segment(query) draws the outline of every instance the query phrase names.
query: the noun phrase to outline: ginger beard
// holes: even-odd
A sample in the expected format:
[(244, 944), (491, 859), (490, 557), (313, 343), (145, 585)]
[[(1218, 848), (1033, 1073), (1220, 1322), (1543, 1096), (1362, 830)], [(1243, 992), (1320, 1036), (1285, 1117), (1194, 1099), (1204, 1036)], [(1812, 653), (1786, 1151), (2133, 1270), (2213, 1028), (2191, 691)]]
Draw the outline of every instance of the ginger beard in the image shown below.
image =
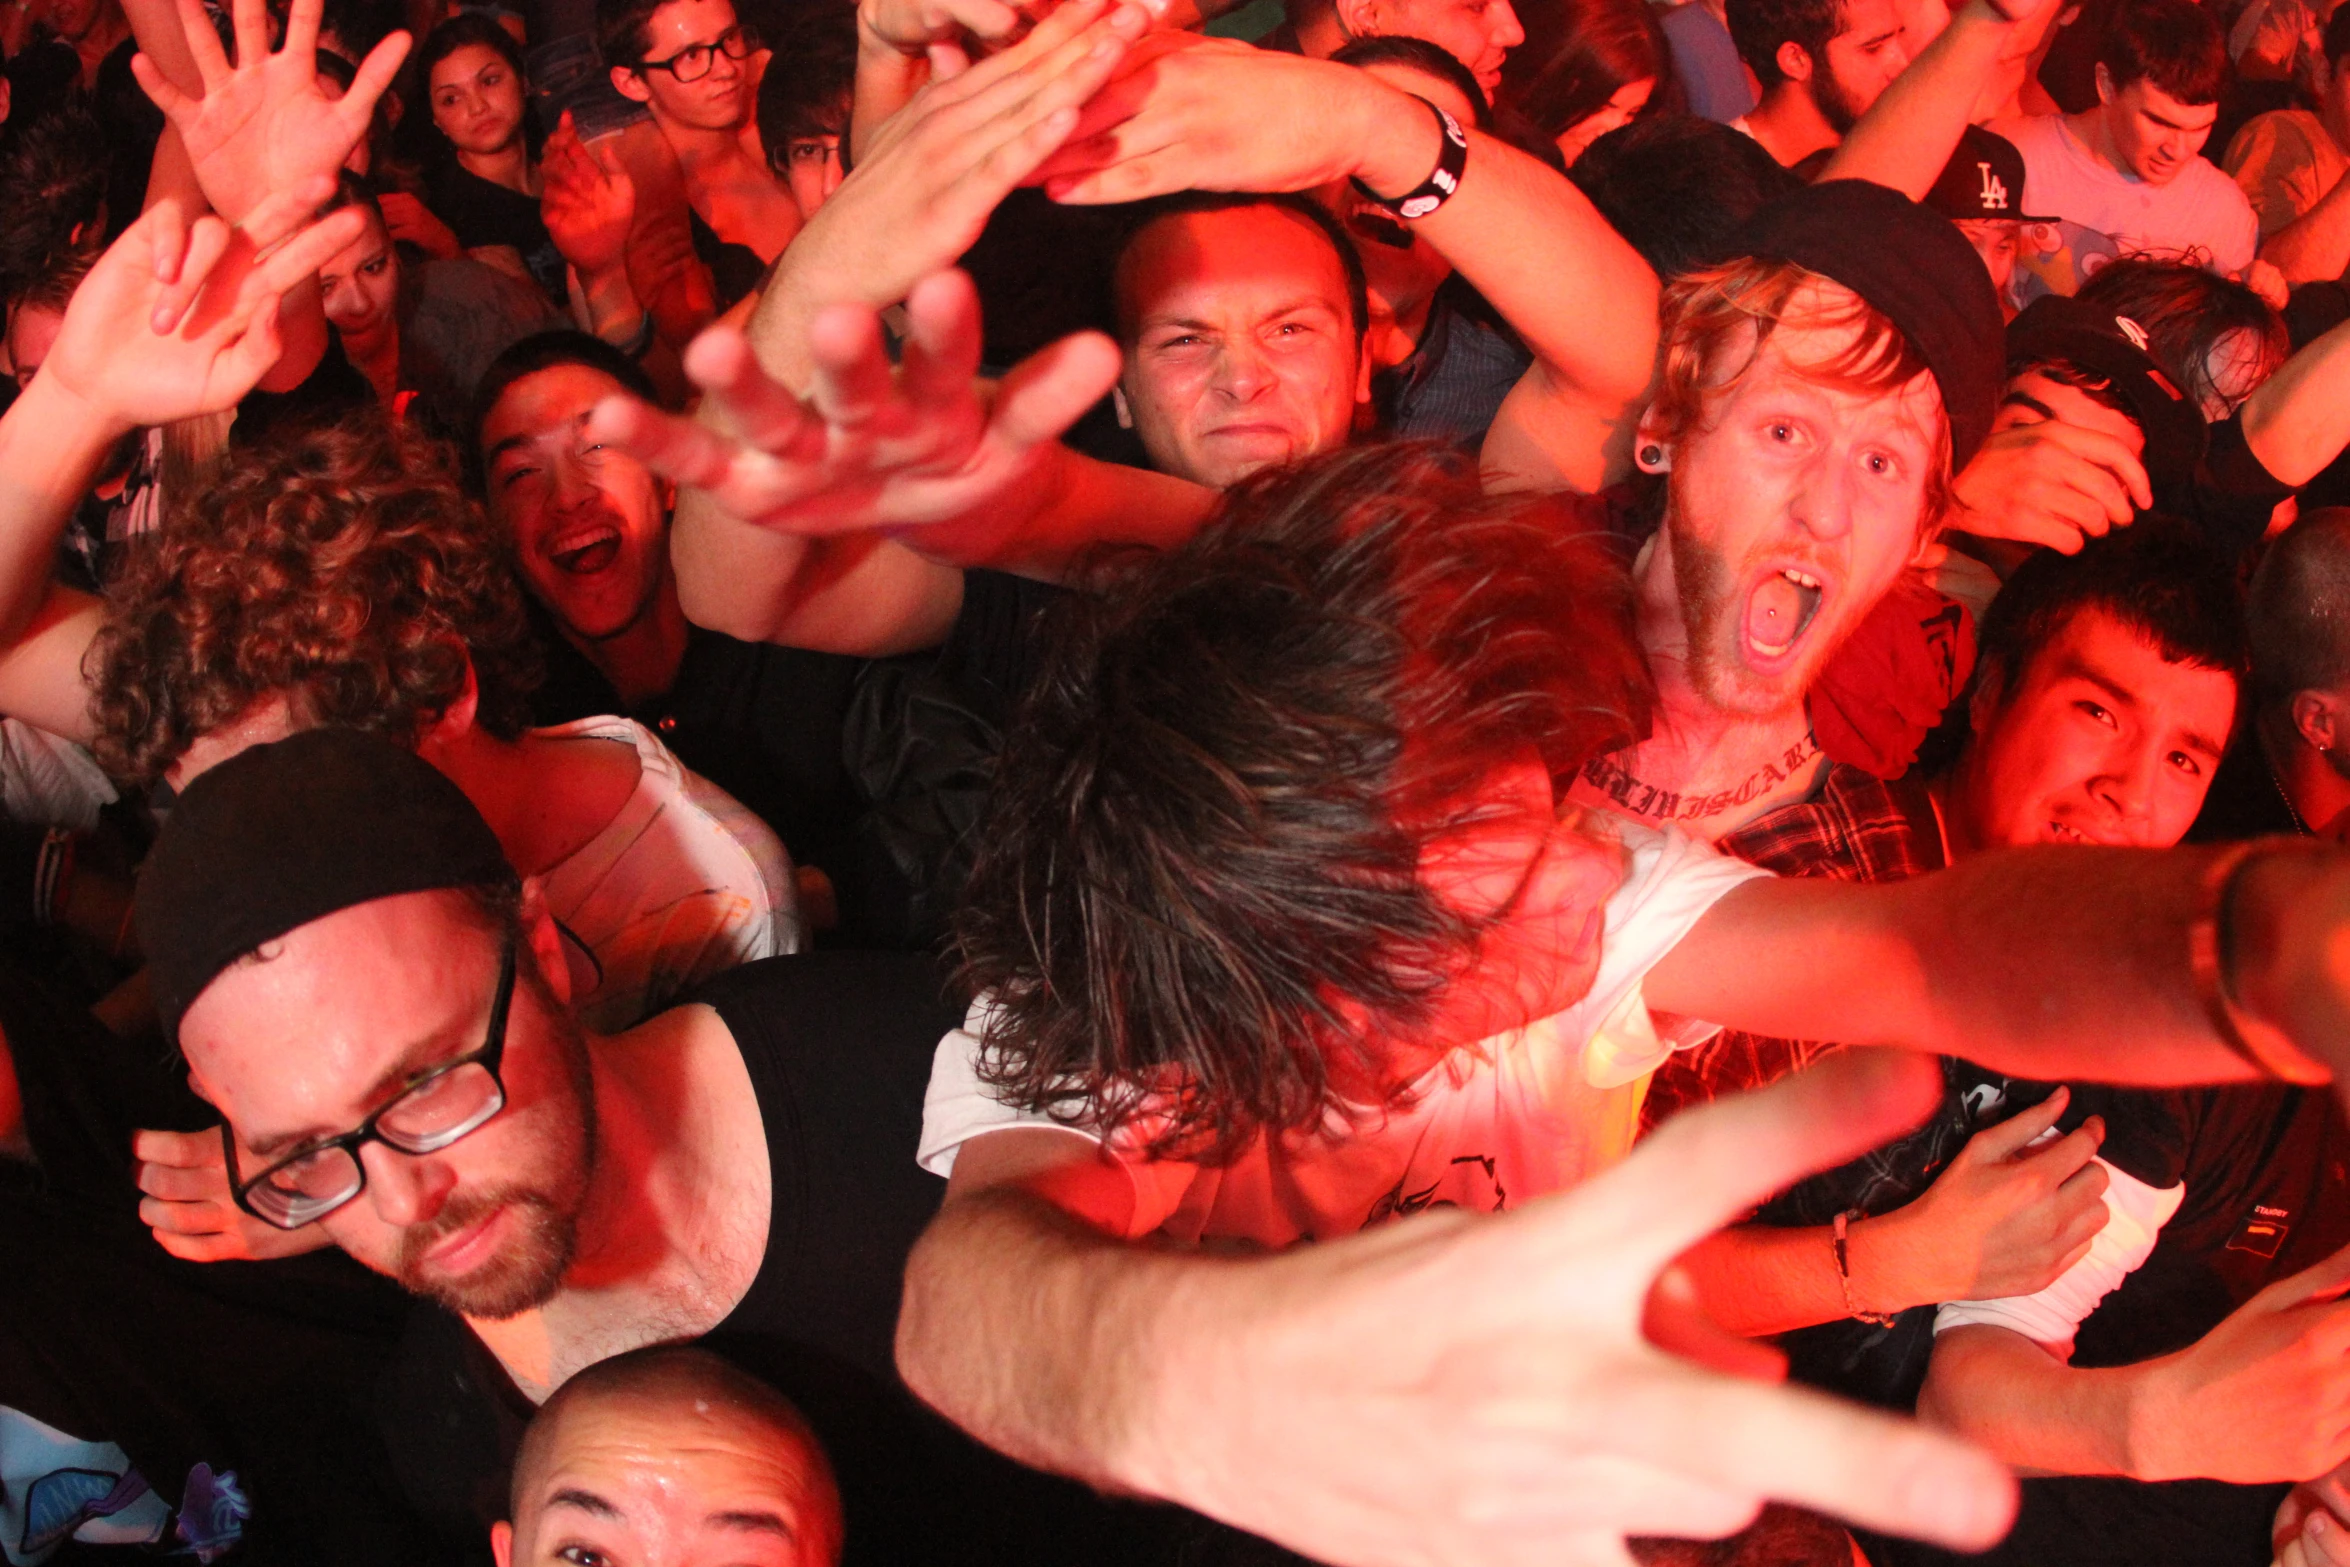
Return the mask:
[(1767, 563), (1752, 559), (1735, 562), (1706, 541), (1694, 525), (1676, 473), (1664, 526), (1672, 542), (1676, 595), (1687, 644), (1687, 678), (1697, 694), (1713, 707), (1754, 717), (1772, 716), (1799, 707), (1816, 673), (1851, 629), (1851, 616), (1836, 616), (1821, 626), (1825, 578), (1804, 564), (1786, 560), (1790, 546), (1780, 543)]
[[(562, 1060), (561, 1086), (531, 1108), (540, 1121), (531, 1135), (529, 1167), (542, 1173), (532, 1185), (513, 1180), (453, 1194), (431, 1221), (402, 1231), (389, 1270), (400, 1286), (463, 1316), (501, 1321), (542, 1305), (556, 1293), (576, 1251), (580, 1213), (595, 1160), (594, 1090), (584, 1034), (564, 1010), (549, 1003), (542, 1008), (547, 1026), (547, 1047)], [(430, 1255), (436, 1246), (479, 1224), (495, 1227), (495, 1250), (472, 1267), (453, 1274), (435, 1269)]]

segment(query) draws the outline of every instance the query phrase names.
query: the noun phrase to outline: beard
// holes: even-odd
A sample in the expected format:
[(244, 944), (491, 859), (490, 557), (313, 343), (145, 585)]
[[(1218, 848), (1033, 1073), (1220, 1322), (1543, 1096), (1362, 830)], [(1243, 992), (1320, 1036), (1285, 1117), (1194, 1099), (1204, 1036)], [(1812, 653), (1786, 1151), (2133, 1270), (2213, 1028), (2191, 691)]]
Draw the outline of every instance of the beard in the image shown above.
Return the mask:
[(1745, 633), (1745, 607), (1736, 597), (1742, 578), (1722, 553), (1703, 541), (1690, 523), (1676, 473), (1671, 476), (1664, 530), (1671, 544), (1675, 592), (1686, 641), (1686, 675), (1692, 689), (1709, 706), (1744, 718), (1766, 718), (1799, 708), (1826, 655), (1828, 627), (1810, 627), (1807, 635), (1820, 638), (1805, 658), (1781, 675), (1766, 679), (1746, 668), (1740, 655)]
[[(431, 1221), (402, 1231), (390, 1273), (403, 1287), (463, 1316), (501, 1321), (545, 1304), (558, 1291), (577, 1250), (579, 1221), (596, 1156), (593, 1078), (588, 1068), (585, 1037), (565, 1011), (550, 1006), (548, 1046), (560, 1053), (564, 1070), (558, 1087), (531, 1112), (541, 1119), (519, 1155), (534, 1177), (453, 1194)], [(505, 1209), (514, 1222), (496, 1254), (470, 1272), (455, 1277), (428, 1272), (426, 1256), (440, 1241)]]
[(1833, 75), (1826, 60), (1815, 60), (1813, 73), (1805, 84), (1806, 90), (1824, 121), (1840, 137), (1848, 134), (1856, 123), (1862, 111), (1851, 95)]

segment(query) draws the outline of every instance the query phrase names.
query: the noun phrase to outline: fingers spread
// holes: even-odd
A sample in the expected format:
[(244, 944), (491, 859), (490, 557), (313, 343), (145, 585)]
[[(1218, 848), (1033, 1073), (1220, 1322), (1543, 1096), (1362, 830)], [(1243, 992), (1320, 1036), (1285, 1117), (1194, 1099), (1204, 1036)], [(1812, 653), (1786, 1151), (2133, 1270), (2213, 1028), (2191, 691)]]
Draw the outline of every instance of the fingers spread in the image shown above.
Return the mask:
[(1107, 393), (1118, 378), (1122, 358), (1114, 342), (1098, 332), (1075, 334), (1036, 352), (1013, 369), (999, 385), (989, 424), (995, 438), (1016, 450), (1058, 439)]
[(901, 381), (908, 398), (919, 405), (971, 396), (971, 380), (978, 370), (982, 351), (980, 311), (976, 289), (967, 275), (952, 269), (918, 281), (905, 303), (909, 333), (902, 358)]
[(708, 405), (721, 416), (729, 429), (746, 444), (765, 453), (782, 453), (818, 435), (817, 422), (799, 398), (766, 373), (741, 330), (721, 323), (705, 330), (689, 345), (683, 362), (688, 376), (708, 393)]
[(675, 483), (707, 489), (717, 488), (726, 478), (734, 447), (722, 437), (694, 420), (667, 413), (628, 395), (613, 395), (598, 403), (588, 419), (587, 436), (623, 450)]
[(809, 401), (829, 424), (852, 431), (873, 422), (894, 395), (894, 379), (882, 337), (878, 315), (867, 309), (838, 305), (820, 311), (809, 324), (809, 345), (815, 372)]
[(2018, 1494), (2007, 1468), (1967, 1444), (1914, 1423), (1850, 1405), (1803, 1388), (1777, 1388), (1720, 1376), (1658, 1357), (1621, 1399), (1611, 1401), (1610, 1447), (1633, 1459), (1644, 1460), (1727, 1493), (1789, 1501), (1884, 1531), (1918, 1537), (1963, 1550), (1980, 1550), (1997, 1541), (2012, 1520)]

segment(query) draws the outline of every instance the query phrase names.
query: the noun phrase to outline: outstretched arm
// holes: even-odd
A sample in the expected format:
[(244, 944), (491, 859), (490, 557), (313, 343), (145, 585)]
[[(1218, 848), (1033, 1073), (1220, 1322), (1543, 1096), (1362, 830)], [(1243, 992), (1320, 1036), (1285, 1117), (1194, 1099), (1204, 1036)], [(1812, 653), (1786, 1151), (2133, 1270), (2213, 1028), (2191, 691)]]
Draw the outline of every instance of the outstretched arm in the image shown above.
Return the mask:
[[(1487, 443), (1486, 464), (1496, 482), (1596, 488), (1610, 477), (1609, 447), (1643, 407), (1654, 367), (1658, 282), (1646, 263), (1564, 176), (1500, 140), (1469, 129), (1470, 150), (1456, 193), (1429, 213), (1406, 221), (1500, 312), (1533, 350), (1536, 364), (1504, 404)], [(1411, 192), (1438, 166), (1443, 133), (1427, 104), (1355, 68), (1186, 35), (1163, 35), (1134, 50), (1127, 72), (1089, 103), (1076, 137), (1045, 166), (1047, 194), (1071, 202), (1128, 201), (1178, 190), (1304, 191), (1353, 177), (1391, 199)]]
[(1977, 1454), (1890, 1417), (1706, 1368), (1652, 1342), (1703, 1338), (1681, 1283), (1651, 1289), (1678, 1251), (1776, 1186), (1884, 1140), (1925, 1110), (1935, 1075), (1921, 1064), (1854, 1053), (1777, 1087), (1676, 1118), (1624, 1164), (1576, 1189), (1497, 1217), (1442, 1211), (1278, 1256), (1240, 1260), (1115, 1242), (1053, 1200), (1093, 1157), (1064, 1133), (998, 1133), (963, 1147), (945, 1207), (910, 1259), (898, 1361), (914, 1390), (982, 1439), (1026, 1461), (1117, 1489), (1178, 1501), (1319, 1559), (1368, 1567), (1436, 1561), (1623, 1564), (1625, 1534), (1723, 1535), (1746, 1524), (1763, 1498), (1777, 1496), (1883, 1528), (1977, 1549), (2003, 1531), (2013, 1508), (2012, 1480)]
[(1821, 172), (1820, 179), (1865, 178), (1920, 201), (1950, 160), (1987, 87), (1996, 80), (2001, 62), (2032, 50), (2062, 4), (2059, 0), (1966, 0), (1939, 36), (1903, 71), (1853, 127)]
[(2281, 483), (2297, 487), (2309, 483), (2350, 445), (2350, 321), (2326, 332), (2291, 356), (2243, 405), (2239, 413), (2247, 446), (2264, 467)]
[(680, 419), (621, 396), (596, 411), (595, 431), (683, 486), (672, 550), (688, 616), (742, 638), (870, 654), (930, 645), (942, 637), (960, 605), (962, 566), (984, 565), (1052, 579), (1095, 543), (1168, 544), (1188, 534), (1206, 513), (1207, 494), (1195, 485), (1076, 457), (1056, 437), (1100, 397), (1117, 371), (1115, 346), (1084, 333), (1038, 353), (992, 387), (976, 379), (981, 333), (975, 294), (967, 277), (950, 271), (917, 284), (907, 302), (908, 337), (901, 366), (890, 366), (872, 310), (835, 305), (810, 325), (817, 380), (804, 403), (766, 373), (739, 332), (715, 327), (688, 352), (687, 369), (707, 392), (699, 420)]
[[(1731, 890), (1645, 980), (1650, 1005), (1770, 1036), (1902, 1045), (2044, 1079), (2063, 1076), (2153, 1085), (2234, 1081), (2259, 1074), (2218, 1035), (2190, 969), (2190, 930), (2210, 907), (2209, 874), (2236, 849), (2151, 851), (2050, 847), (1991, 852), (1902, 883), (1862, 887), (1808, 880), (1758, 881)], [(2350, 1067), (2350, 952), (2337, 959), (2333, 943), (2350, 917), (2350, 856), (2329, 849), (2304, 855), (2265, 850), (2242, 868), (2235, 897), (2234, 995), (2252, 1019), (2272, 1025), (2325, 1068)]]
[(42, 370), (0, 421), (0, 709), (76, 740), (89, 738), (88, 698), (80, 662), (98, 625), (98, 603), (54, 584), (50, 568), (64, 528), (115, 443), (134, 429), (232, 407), (278, 357), (277, 312), (283, 293), (356, 236), (361, 219), (349, 211), (303, 227), (329, 186), (322, 180), (299, 184), (255, 208), (238, 231), (212, 216), (189, 225), (172, 202), (152, 207), (110, 247), (76, 291)]

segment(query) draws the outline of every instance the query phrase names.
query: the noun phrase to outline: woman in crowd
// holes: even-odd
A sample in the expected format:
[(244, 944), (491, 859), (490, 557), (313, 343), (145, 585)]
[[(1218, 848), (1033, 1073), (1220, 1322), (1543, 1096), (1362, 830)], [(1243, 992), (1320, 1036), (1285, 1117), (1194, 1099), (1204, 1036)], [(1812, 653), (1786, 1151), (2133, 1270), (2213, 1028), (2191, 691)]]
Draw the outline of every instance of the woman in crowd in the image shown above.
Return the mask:
[(2250, 287), (2187, 262), (2139, 256), (2112, 262), (2083, 285), (2077, 297), (2136, 322), (2147, 335), (2146, 350), (2197, 404), (2207, 422), (2222, 422), (2282, 364), (2292, 349), (2284, 323), (2274, 308)]
[(1646, 0), (1544, 0), (1520, 11), (1528, 38), (1505, 64), (1502, 102), (1556, 147), (1564, 165), (1571, 167), (1594, 139), (1626, 124), (1649, 107), (1668, 72), (1669, 48)]
[(446, 145), (446, 156), (428, 175), (427, 204), (449, 232), (445, 248), (436, 252), (444, 259), (461, 253), (528, 277), (559, 302), (566, 298), (564, 262), (540, 214), (540, 175), (530, 133), (522, 55), (511, 34), (484, 14), (466, 12), (451, 16), (428, 35), (419, 54), (431, 121)]

